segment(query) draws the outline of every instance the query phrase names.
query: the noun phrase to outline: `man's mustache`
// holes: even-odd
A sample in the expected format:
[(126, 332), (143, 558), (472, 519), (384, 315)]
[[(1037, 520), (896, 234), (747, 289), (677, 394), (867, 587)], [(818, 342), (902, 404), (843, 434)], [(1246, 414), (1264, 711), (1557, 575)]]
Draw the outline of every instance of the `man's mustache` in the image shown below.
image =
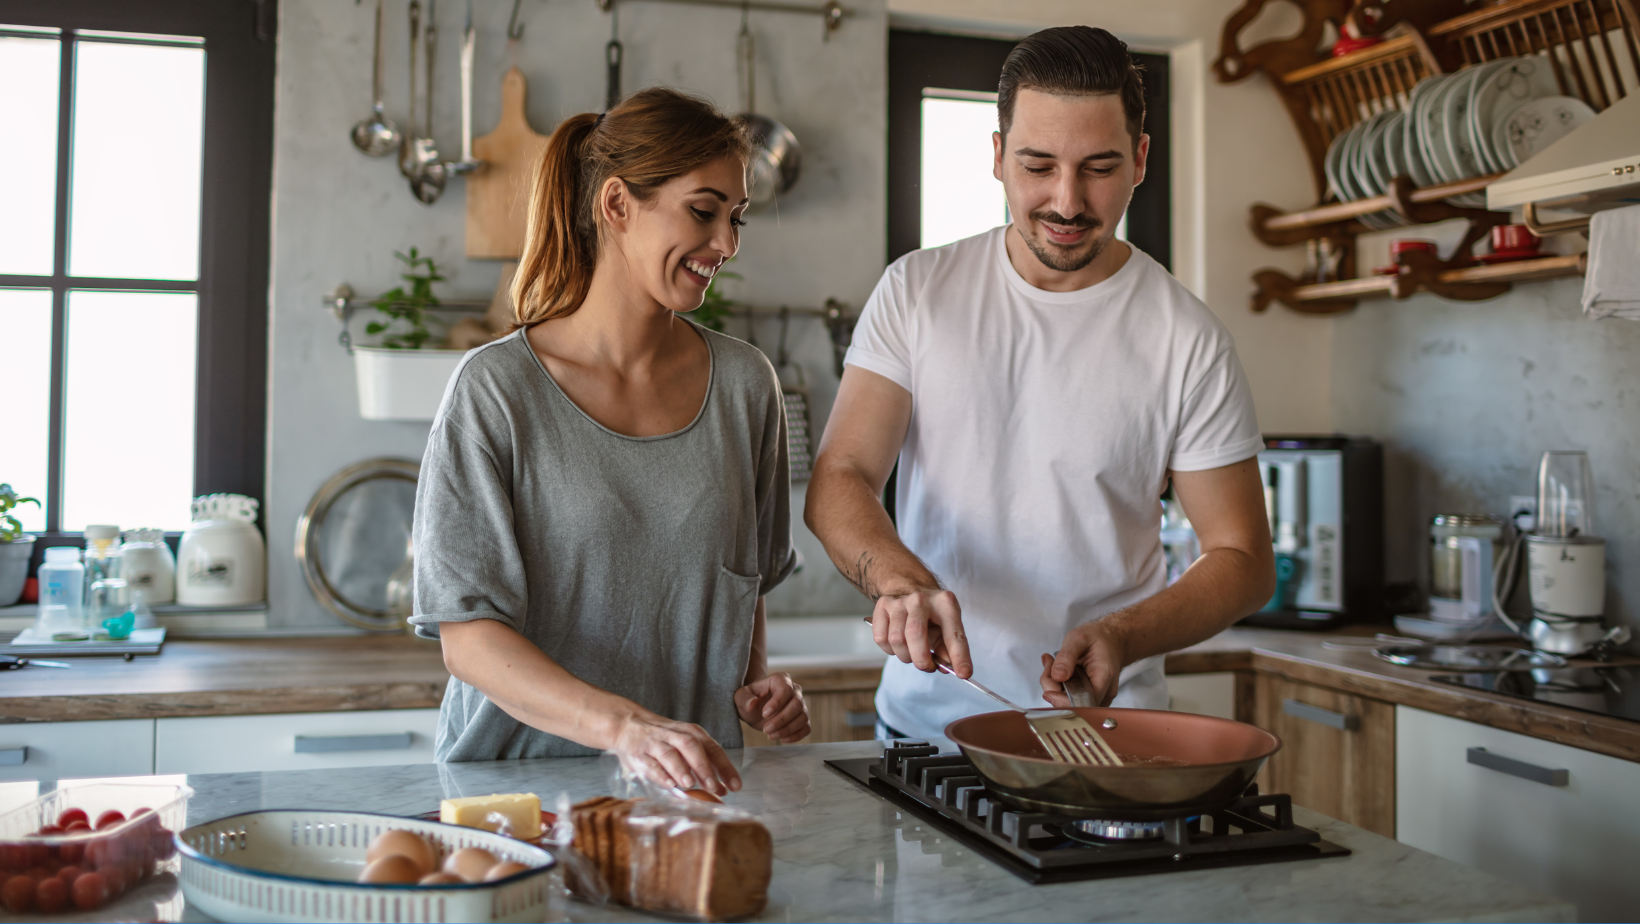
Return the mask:
[(1030, 213), (1030, 217), (1037, 222), (1048, 223), (1055, 225), (1082, 228), (1097, 228), (1103, 224), (1099, 220), (1080, 214), (1070, 217), (1064, 217), (1055, 212), (1042, 210)]

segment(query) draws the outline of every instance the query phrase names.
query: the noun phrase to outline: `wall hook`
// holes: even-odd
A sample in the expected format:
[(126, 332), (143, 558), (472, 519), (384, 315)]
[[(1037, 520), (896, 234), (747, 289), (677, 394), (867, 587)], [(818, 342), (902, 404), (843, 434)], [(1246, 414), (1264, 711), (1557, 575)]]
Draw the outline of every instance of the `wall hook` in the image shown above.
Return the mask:
[(510, 18), (506, 33), (507, 37), (510, 41), (518, 41), (522, 39), (524, 32), (524, 25), (518, 22), (519, 13), (522, 0), (514, 0)]

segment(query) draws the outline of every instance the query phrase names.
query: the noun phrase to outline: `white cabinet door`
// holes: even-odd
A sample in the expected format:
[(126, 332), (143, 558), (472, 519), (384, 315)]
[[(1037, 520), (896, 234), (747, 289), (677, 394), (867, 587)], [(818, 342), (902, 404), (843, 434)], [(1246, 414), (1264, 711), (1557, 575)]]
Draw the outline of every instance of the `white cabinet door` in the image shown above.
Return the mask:
[(1396, 806), (1397, 837), (1402, 842), (1577, 904), (1581, 921), (1633, 920), (1640, 907), (1640, 875), (1635, 874), (1635, 858), (1640, 855), (1640, 764), (1399, 705), (1397, 709)]
[(155, 773), (210, 773), (431, 763), (439, 709), (172, 718), (157, 719), (154, 739)]
[(139, 775), (154, 773), (154, 720), (123, 720), (0, 724), (0, 781)]
[(1235, 674), (1231, 672), (1215, 672), (1211, 673), (1167, 675), (1170, 707), (1173, 711), (1200, 714), (1230, 719), (1235, 719)]

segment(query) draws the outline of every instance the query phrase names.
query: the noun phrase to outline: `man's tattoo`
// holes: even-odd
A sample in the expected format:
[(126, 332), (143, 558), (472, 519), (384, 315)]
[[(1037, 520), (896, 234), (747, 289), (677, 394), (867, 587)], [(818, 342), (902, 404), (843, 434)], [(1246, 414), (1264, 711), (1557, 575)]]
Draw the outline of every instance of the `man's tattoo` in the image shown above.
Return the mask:
[(863, 551), (852, 569), (846, 569), (842, 571), (844, 577), (871, 600), (875, 602), (881, 595), (875, 592), (870, 583), (869, 570), (875, 559), (869, 551)]

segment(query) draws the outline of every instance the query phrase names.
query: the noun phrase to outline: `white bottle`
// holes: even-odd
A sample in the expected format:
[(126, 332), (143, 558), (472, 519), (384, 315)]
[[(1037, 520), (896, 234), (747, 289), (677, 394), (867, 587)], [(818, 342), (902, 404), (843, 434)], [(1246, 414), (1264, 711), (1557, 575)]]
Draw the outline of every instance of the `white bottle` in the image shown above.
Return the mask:
[(177, 558), (176, 599), (178, 604), (196, 606), (247, 605), (264, 600), (265, 572), (265, 544), (254, 523), (258, 501), (239, 495), (220, 494), (196, 498), (193, 504), (194, 521), (182, 537)]
[(59, 632), (84, 632), (83, 603), (84, 568), (80, 561), (81, 549), (60, 546), (45, 549), (43, 561), (38, 570), (39, 607), (35, 628), (35, 635), (47, 639)]

